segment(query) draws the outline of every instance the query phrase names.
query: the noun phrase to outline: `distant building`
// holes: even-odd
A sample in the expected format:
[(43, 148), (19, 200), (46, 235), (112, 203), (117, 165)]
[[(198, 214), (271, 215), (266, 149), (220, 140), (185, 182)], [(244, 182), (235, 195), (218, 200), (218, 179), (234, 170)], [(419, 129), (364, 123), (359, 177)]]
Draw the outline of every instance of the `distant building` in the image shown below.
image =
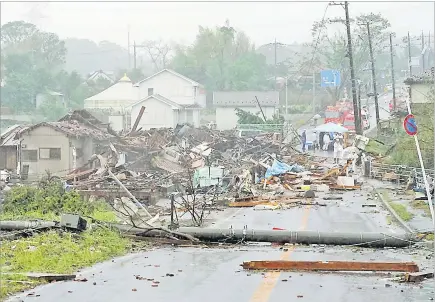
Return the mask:
[(156, 73), (133, 85), (131, 80), (126, 75), (116, 83), (100, 93), (85, 100), (85, 108), (91, 110), (106, 110), (112, 128), (116, 131), (129, 129), (134, 123), (142, 106), (145, 106), (145, 111), (140, 123), (141, 127), (147, 128), (166, 127), (174, 127), (174, 123), (182, 123), (186, 122), (199, 127), (199, 113), (201, 108), (205, 107), (206, 98), (204, 86), (170, 69), (165, 69)]
[(200, 127), (200, 110), (202, 107), (196, 104), (184, 104), (182, 105), (174, 102), (158, 94), (154, 94), (144, 98), (131, 106), (131, 128), (136, 120), (142, 107), (146, 107), (138, 125), (138, 129), (141, 128), (147, 130), (153, 128), (175, 128), (179, 124), (189, 123), (195, 127)]
[(104, 72), (103, 70), (99, 70), (90, 74), (87, 79), (86, 82), (90, 81), (94, 81), (95, 83), (98, 79), (102, 79), (106, 80), (112, 84), (115, 83), (115, 80), (113, 72)]
[(204, 86), (199, 83), (172, 70), (168, 69), (165, 69), (152, 75), (143, 80), (139, 81), (136, 85), (139, 89), (139, 94), (141, 99), (154, 94), (158, 94), (180, 105), (192, 105), (196, 104), (204, 108), (206, 104), (206, 96)]
[(279, 91), (220, 91), (213, 93), (213, 105), (216, 109), (216, 125), (218, 130), (227, 130), (234, 129), (238, 123), (238, 118), (235, 109), (238, 108), (251, 113), (256, 114), (260, 112), (260, 109), (256, 101), (255, 97), (257, 97), (261, 106), (261, 108), (267, 119), (272, 119), (279, 106)]
[(65, 98), (63, 94), (62, 93), (46, 89), (46, 91), (38, 93), (35, 97), (35, 107), (38, 108), (46, 102), (46, 101), (55, 102), (65, 107), (67, 106)]
[(434, 79), (433, 77), (434, 69), (432, 66), (431, 70), (419, 76), (414, 76), (405, 80), (404, 83), (410, 87), (411, 96), (410, 103), (412, 112), (420, 110), (425, 110), (426, 106), (434, 102), (434, 97), (433, 93), (434, 85)]

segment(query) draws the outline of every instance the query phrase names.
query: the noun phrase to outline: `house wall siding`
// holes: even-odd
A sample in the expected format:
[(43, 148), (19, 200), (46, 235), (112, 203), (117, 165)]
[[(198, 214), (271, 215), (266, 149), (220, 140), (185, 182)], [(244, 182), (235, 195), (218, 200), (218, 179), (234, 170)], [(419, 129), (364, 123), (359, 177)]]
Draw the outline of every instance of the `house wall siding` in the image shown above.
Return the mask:
[(140, 98), (144, 98), (148, 96), (148, 89), (151, 88), (153, 89), (153, 94), (159, 94), (167, 98), (176, 103), (183, 105), (195, 104), (195, 101), (201, 102), (205, 102), (205, 93), (203, 97), (199, 95), (195, 98), (195, 89), (191, 82), (187, 81), (168, 72), (162, 72), (156, 76), (146, 81), (139, 84), (139, 90)]
[(132, 127), (137, 117), (142, 106), (144, 106), (145, 110), (141, 119), (138, 125), (138, 128), (146, 129), (147, 130), (151, 128), (175, 127), (176, 123), (176, 116), (172, 107), (164, 103), (153, 98), (151, 98), (146, 101), (144, 101), (132, 107), (131, 114), (131, 127)]
[[(229, 130), (234, 129), (237, 125), (238, 121), (238, 117), (236, 114), (235, 107), (216, 107), (216, 126), (218, 130)], [(272, 119), (275, 112), (275, 107), (261, 107), (267, 119)], [(253, 114), (256, 114), (261, 110), (257, 107), (240, 107), (245, 111), (249, 112)]]
[(0, 149), (0, 170), (6, 169), (11, 171), (16, 172), (17, 167), (18, 163), (17, 154), (17, 146), (1, 146)]
[[(28, 150), (37, 150), (37, 161), (26, 161), (22, 160), (22, 166), (27, 165), (29, 166), (29, 178), (38, 178), (44, 175), (45, 171), (48, 170), (54, 174), (61, 176), (66, 175), (70, 167), (71, 161), (70, 140), (66, 135), (49, 127), (42, 126), (32, 130), (32, 131), (26, 133), (22, 136), (21, 151)], [(61, 159), (59, 160), (39, 159), (39, 148), (61, 148)]]
[(431, 86), (428, 84), (415, 84), (411, 85), (411, 103), (414, 104), (421, 104), (428, 103), (430, 100), (426, 96), (430, 94), (430, 90)]

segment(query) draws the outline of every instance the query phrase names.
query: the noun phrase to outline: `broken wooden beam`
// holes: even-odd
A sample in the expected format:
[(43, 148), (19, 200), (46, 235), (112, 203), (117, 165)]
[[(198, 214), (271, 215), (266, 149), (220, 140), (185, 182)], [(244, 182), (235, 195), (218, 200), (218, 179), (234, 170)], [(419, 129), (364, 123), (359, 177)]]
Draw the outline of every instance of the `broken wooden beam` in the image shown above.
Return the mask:
[(418, 272), (419, 270), (417, 264), (410, 262), (398, 263), (378, 262), (358, 262), (336, 261), (251, 261), (249, 262), (245, 262), (241, 265), (244, 269), (255, 270), (268, 270), (291, 271), (383, 271), (406, 272)]
[(76, 278), (76, 274), (65, 274), (45, 273), (17, 273), (19, 274), (11, 273), (1, 273), (4, 275), (21, 275), (26, 277), (30, 279), (43, 280), (50, 282), (53, 281), (59, 281), (72, 280)]
[(400, 281), (403, 282), (410, 282), (412, 283), (424, 281), (425, 279), (434, 278), (434, 273), (428, 273), (410, 274), (408, 273), (404, 275)]
[(255, 201), (237, 202), (232, 202), (227, 205), (230, 207), (253, 207), (257, 205), (272, 205), (276, 206), (278, 204), (271, 202), (270, 202), (267, 200), (264, 200), (260, 201)]
[(329, 185), (330, 189), (339, 190), (354, 190), (361, 189), (361, 186), (355, 185), (357, 186), (351, 186), (335, 185)]

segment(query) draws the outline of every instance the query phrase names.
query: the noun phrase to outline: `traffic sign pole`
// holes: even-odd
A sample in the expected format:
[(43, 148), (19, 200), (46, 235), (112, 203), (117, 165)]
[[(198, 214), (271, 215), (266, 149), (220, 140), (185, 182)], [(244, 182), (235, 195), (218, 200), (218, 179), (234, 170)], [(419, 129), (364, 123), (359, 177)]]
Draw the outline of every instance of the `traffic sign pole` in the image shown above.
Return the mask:
[[(415, 142), (419, 160), (420, 162), (421, 167), (425, 185), (426, 193), (431, 214), (432, 218), (433, 231), (434, 235), (434, 253), (435, 251), (435, 224), (434, 207), (432, 202), (432, 198), (429, 185), (427, 178), (423, 161), (420, 147), (419, 142), (417, 136), (417, 127), (415, 127), (415, 134), (413, 135)], [(411, 111), (409, 98), (406, 98), (406, 103), (408, 111), (408, 114), (407, 119), (410, 115), (413, 118)], [(405, 129), (406, 131), (406, 127), (405, 125)], [(435, 272), (435, 268), (434, 266), (434, 270)], [(415, 124), (415, 119), (414, 122)]]

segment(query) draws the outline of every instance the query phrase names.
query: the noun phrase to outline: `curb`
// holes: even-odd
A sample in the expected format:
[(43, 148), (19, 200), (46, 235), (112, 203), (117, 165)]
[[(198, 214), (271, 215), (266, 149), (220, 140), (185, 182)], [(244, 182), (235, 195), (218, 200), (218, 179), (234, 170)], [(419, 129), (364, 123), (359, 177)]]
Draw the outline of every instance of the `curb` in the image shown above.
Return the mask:
[(407, 233), (416, 233), (411, 227), (404, 222), (389, 204), (382, 196), (376, 188), (372, 186), (373, 189), (376, 193), (379, 198), (387, 209), (400, 225), (404, 228)]

